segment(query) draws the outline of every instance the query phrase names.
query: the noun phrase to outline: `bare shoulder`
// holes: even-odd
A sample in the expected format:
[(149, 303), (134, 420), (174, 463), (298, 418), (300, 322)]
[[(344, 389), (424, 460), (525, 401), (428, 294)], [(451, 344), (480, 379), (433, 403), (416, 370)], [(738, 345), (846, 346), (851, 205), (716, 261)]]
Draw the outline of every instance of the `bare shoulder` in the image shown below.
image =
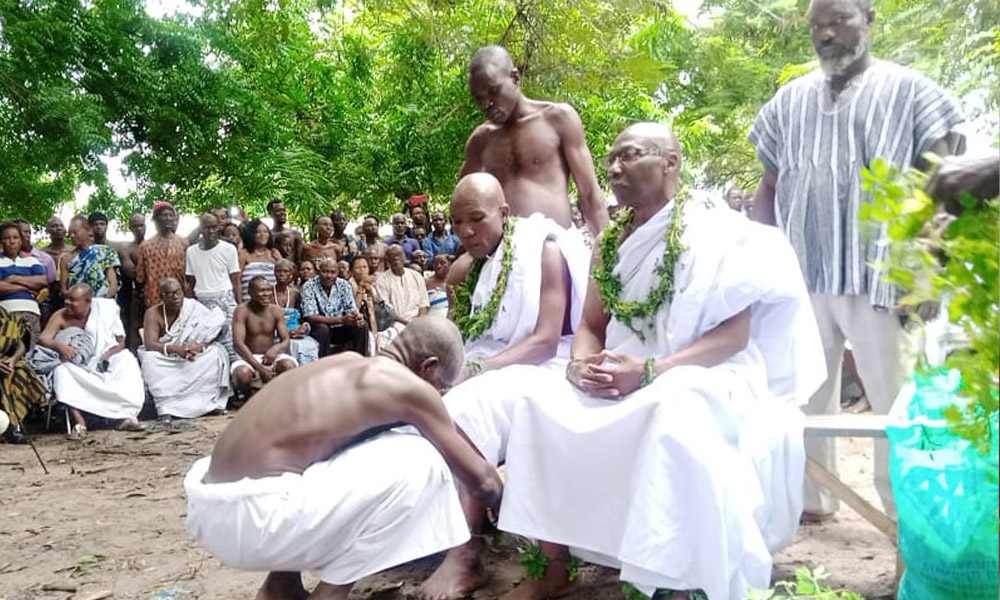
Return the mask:
[(465, 150), (467, 158), (471, 153), (476, 154), (487, 144), (490, 134), (495, 130), (495, 126), (488, 122), (485, 122), (477, 127), (470, 136), (467, 141)]
[(472, 257), (467, 252), (456, 259), (450, 269), (447, 277), (446, 284), (450, 286), (456, 285), (462, 283), (467, 275), (472, 263)]
[(560, 133), (581, 131), (583, 130), (582, 121), (578, 113), (574, 107), (567, 103), (550, 103), (543, 112), (548, 122), (552, 124)]
[(268, 309), (267, 314), (275, 319), (279, 319), (284, 320), (284, 313), (282, 309), (275, 304), (272, 304), (267, 307)]
[(245, 319), (248, 312), (247, 303), (244, 302), (238, 305), (234, 312), (233, 317), (234, 321), (239, 320)]
[(418, 409), (440, 398), (439, 393), (428, 383), (420, 378), (405, 366), (391, 359), (380, 357), (366, 360), (357, 380), (362, 389), (376, 391), (379, 396), (391, 398), (403, 405)]

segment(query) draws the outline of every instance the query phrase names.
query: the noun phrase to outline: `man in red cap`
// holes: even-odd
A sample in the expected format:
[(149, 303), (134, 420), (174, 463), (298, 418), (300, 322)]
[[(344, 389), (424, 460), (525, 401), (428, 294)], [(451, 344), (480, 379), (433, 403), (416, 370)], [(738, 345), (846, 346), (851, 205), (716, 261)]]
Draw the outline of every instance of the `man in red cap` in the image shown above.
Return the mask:
[(153, 306), (159, 303), (160, 292), (159, 282), (165, 278), (171, 277), (185, 282), (185, 276), (187, 241), (175, 233), (179, 217), (171, 203), (165, 201), (155, 202), (153, 209), (153, 221), (157, 232), (155, 236), (140, 245), (136, 276), (136, 284), (142, 287), (146, 306)]

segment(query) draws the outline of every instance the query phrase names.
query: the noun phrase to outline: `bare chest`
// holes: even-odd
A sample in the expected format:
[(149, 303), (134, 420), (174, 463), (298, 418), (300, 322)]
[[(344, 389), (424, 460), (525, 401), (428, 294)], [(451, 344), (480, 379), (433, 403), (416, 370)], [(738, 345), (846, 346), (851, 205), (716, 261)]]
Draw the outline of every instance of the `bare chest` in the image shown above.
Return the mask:
[(561, 166), (562, 160), (560, 139), (554, 128), (543, 119), (535, 118), (524, 122), (506, 126), (490, 132), (482, 154), (482, 163), (484, 170), (494, 175), (504, 184), (512, 178), (546, 172), (554, 166)]

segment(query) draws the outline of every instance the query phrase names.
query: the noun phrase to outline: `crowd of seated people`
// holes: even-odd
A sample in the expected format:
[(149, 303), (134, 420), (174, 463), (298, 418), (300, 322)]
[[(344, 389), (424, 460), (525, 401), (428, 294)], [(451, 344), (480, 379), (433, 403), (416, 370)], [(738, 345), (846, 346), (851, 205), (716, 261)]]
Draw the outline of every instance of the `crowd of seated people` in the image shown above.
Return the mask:
[(117, 230), (133, 234), (129, 242), (110, 242), (107, 231), (117, 223), (101, 212), (73, 216), (66, 225), (57, 215), (44, 222), (44, 239), (34, 245), (32, 224), (19, 218), (0, 223), (0, 377), (13, 384), (1, 387), (0, 408), (11, 421), (3, 440), (16, 443), (26, 442), (23, 420), (53, 401), (66, 406), (69, 435), (82, 439), (94, 425), (133, 430), (141, 428), (138, 417), (148, 399), (161, 419), (190, 418), (222, 411), (249, 398), (265, 383), (285, 372), (326, 355), (350, 350), (369, 356), (391, 342), (410, 319), (429, 310), (428, 293), (438, 314), (448, 310), (443, 280), (460, 246), (440, 210), (429, 220), (422, 203), (393, 216), (393, 236), (379, 237), (379, 219), (370, 215), (361, 218), (354, 235), (347, 233), (348, 215), (340, 209), (318, 219), (306, 234), (288, 224), (285, 204), (275, 200), (267, 204), (267, 218), (247, 218), (245, 210), (213, 207), (199, 216), (195, 227), (186, 237), (177, 233), (179, 214), (169, 202), (154, 203), (151, 219), (155, 233), (146, 237), (146, 215), (134, 213)]

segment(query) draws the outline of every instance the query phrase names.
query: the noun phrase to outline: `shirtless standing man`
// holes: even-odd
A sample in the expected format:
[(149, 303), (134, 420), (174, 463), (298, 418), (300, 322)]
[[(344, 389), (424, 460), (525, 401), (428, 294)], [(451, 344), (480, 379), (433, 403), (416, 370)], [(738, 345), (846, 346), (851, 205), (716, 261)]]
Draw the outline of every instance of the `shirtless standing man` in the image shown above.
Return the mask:
[(332, 240), (332, 236), (334, 231), (334, 226), (332, 221), (329, 217), (323, 216), (316, 219), (316, 229), (317, 239), (307, 244), (302, 248), (301, 255), (303, 260), (310, 260), (318, 267), (319, 263), (326, 260), (331, 260), (336, 263), (340, 258), (340, 244)]
[(290, 258), (293, 262), (297, 263), (302, 255), (303, 248), (304, 244), (302, 232), (287, 225), (287, 210), (283, 202), (279, 200), (272, 200), (267, 203), (266, 209), (273, 222), (272, 233), (276, 236), (284, 232), (289, 232), (293, 237), (293, 254)]
[(128, 227), (133, 236), (133, 240), (128, 242), (113, 243), (113, 247), (118, 253), (121, 265), (122, 283), (118, 291), (118, 301), (126, 334), (127, 347), (134, 352), (140, 343), (138, 331), (142, 323), (145, 310), (143, 298), (135, 283), (139, 249), (140, 244), (144, 241), (146, 229), (145, 217), (140, 213), (133, 213), (129, 220)]
[(520, 88), (521, 76), (506, 50), (499, 46), (488, 46), (477, 50), (469, 69), (469, 90), (488, 121), (476, 128), (467, 142), (464, 161), (459, 178), (477, 171), (487, 171), (499, 180), (510, 208), (515, 215), (524, 216), (539, 212), (568, 228), (572, 224), (570, 205), (568, 201), (569, 175), (573, 176), (578, 192), (580, 206), (590, 232), (595, 238), (608, 223), (609, 218), (579, 115), (570, 105), (530, 99), (524, 96)]
[[(499, 505), (502, 484), (496, 472), (457, 433), (438, 392), (449, 387), (463, 366), (462, 340), (455, 326), (444, 319), (419, 318), (377, 357), (365, 358), (351, 352), (326, 358), (302, 368), (295, 378), (281, 378), (244, 407), (219, 438), (211, 457), (199, 460), (185, 478), (188, 531), (223, 562), (236, 567), (271, 571), (257, 595), (258, 599), (305, 598), (299, 571), (311, 570), (322, 580), (308, 598), (346, 599), (354, 580), (444, 549), (469, 538), (448, 467), (463, 488), (495, 510)], [(391, 431), (360, 443), (353, 443), (386, 426), (405, 422), (414, 425), (423, 436)]]
[(264, 385), (278, 375), (297, 366), (295, 359), (287, 353), (290, 343), (290, 338), (283, 311), (274, 304), (273, 285), (262, 276), (256, 276), (249, 283), (250, 300), (236, 308), (233, 318), (233, 342), (237, 355), (241, 358), (232, 363), (231, 372), (235, 389), (247, 395), (254, 380), (259, 379)]

